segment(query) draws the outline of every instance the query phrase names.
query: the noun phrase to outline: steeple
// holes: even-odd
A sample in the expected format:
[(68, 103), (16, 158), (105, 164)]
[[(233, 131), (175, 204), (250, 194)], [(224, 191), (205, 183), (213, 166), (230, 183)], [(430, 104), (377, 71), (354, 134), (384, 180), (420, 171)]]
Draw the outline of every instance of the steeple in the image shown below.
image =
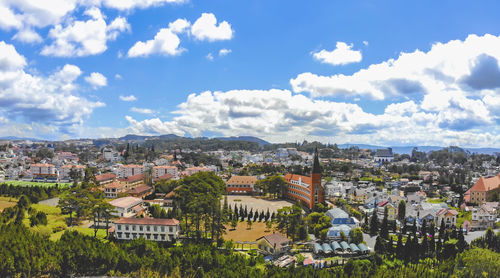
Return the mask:
[(318, 150), (316, 146), (314, 154), (312, 170), (312, 174), (321, 174), (320, 163), (319, 164)]

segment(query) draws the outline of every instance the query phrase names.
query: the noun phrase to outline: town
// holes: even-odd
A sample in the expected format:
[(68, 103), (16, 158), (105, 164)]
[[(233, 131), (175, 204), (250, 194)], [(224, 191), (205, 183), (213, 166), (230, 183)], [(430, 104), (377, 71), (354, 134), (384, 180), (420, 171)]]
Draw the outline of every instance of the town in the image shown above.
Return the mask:
[(500, 153), (472, 153), (455, 146), (424, 152), (415, 147), (408, 153), (396, 153), (390, 148), (370, 149), (355, 147), (341, 148), (335, 144), (311, 142), (272, 144), (256, 138), (211, 139), (167, 138), (129, 135), (114, 139), (51, 141), (5, 140), (0, 143), (0, 207), (4, 224), (13, 219), (24, 224), (28, 230), (52, 241), (63, 240), (69, 231), (88, 236), (102, 242), (124, 242), (141, 239), (175, 246), (191, 242), (211, 242), (221, 248), (250, 256), (257, 265), (285, 268), (290, 266), (329, 270), (342, 268), (346, 271), (348, 264), (365, 261), (375, 255), (414, 263), (428, 258), (427, 264), (436, 265), (436, 261), (452, 258), (465, 251), (469, 245), (498, 247), (500, 220)]

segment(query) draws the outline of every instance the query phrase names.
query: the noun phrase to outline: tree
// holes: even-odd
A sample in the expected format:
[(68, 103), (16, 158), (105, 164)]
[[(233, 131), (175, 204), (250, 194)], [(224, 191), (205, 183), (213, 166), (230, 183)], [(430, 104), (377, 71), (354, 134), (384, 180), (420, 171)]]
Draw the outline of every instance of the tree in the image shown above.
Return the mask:
[(266, 224), (266, 230), (269, 231), (270, 231), (271, 227), (272, 229), (273, 223), (272, 221), (267, 221)]
[(398, 218), (400, 222), (403, 222), (406, 216), (406, 202), (403, 200), (401, 200), (398, 205)]
[(441, 223), (439, 231), (439, 238), (442, 239), (444, 235), (445, 230), (445, 226), (444, 217), (441, 222)]
[(383, 239), (379, 236), (377, 236), (376, 241), (376, 243), (374, 247), (377, 254), (384, 254), (385, 252), (385, 243)]
[(385, 208), (384, 216), (381, 227), (380, 232), (380, 236), (386, 240), (390, 239), (389, 238), (389, 231), (387, 215), (387, 208)]
[(362, 243), (363, 241), (363, 233), (361, 229), (360, 228), (356, 228), (352, 230), (351, 231), (351, 239), (353, 243), (358, 244)]
[(370, 222), (370, 235), (373, 236), (377, 234), (378, 230), (378, 219), (376, 211), (376, 208), (375, 208), (372, 215)]
[(398, 240), (396, 250), (396, 255), (398, 259), (403, 259), (404, 257), (404, 249), (402, 237), (402, 234), (399, 234), (398, 236)]
[(253, 223), (251, 219), (248, 219), (247, 222), (247, 229), (251, 229)]
[(232, 230), (235, 230), (237, 226), (238, 222), (238, 218), (234, 217), (233, 217), (230, 223), (231, 223)]

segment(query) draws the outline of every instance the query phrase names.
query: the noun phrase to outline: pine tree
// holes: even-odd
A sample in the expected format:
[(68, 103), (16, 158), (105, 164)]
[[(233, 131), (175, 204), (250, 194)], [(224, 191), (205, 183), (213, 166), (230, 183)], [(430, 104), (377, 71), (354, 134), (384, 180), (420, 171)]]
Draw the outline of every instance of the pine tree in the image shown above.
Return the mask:
[(401, 200), (398, 205), (398, 218), (400, 222), (403, 222), (406, 216), (406, 202), (403, 200)]
[(398, 259), (403, 259), (404, 255), (404, 249), (402, 237), (402, 234), (399, 234), (398, 236), (398, 240), (396, 250), (396, 254)]
[(443, 218), (440, 225), (439, 234), (439, 238), (443, 238), (443, 235), (445, 231), (445, 225), (444, 218)]
[(380, 231), (380, 236), (385, 239), (388, 240), (389, 238), (388, 221), (387, 218), (387, 209), (385, 209), (384, 217), (382, 223)]
[(376, 243), (374, 247), (375, 248), (375, 252), (380, 255), (385, 253), (385, 244), (384, 239), (383, 239), (379, 236), (377, 236), (376, 241)]
[(378, 230), (378, 219), (376, 211), (376, 209), (374, 209), (370, 222), (370, 235), (373, 236), (377, 234)]

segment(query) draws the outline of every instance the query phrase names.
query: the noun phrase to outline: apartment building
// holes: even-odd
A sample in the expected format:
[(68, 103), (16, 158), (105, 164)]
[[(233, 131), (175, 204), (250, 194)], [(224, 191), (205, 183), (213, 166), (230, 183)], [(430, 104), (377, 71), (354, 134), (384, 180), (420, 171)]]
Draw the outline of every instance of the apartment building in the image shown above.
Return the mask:
[(165, 166), (155, 166), (151, 169), (153, 169), (152, 173), (153, 175), (153, 179), (159, 179), (159, 178), (168, 174), (172, 175), (173, 177), (177, 177), (178, 175), (178, 171), (177, 167), (173, 166), (169, 166), (163, 165)]
[(145, 167), (141, 165), (130, 164), (128, 165), (122, 165), (118, 168), (117, 173), (118, 178), (125, 178), (136, 175), (141, 174), (143, 174), (145, 171)]
[(85, 174), (85, 166), (81, 165), (63, 165), (60, 169), (59, 178), (62, 179), (70, 179), (70, 174), (71, 170), (79, 171), (82, 178)]

